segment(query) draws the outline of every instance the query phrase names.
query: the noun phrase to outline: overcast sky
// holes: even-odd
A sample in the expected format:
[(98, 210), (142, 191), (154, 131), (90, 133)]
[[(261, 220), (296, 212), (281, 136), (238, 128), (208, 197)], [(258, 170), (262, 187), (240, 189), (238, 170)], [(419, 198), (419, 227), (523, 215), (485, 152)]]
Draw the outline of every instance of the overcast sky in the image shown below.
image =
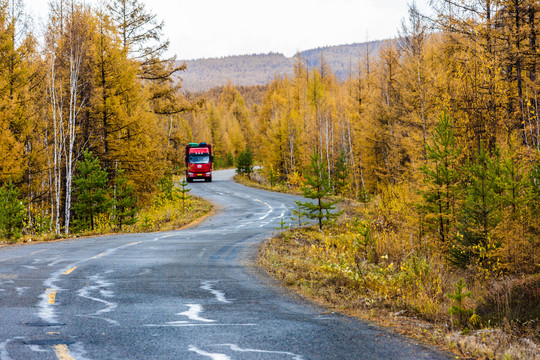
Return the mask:
[[(146, 9), (156, 14), (158, 18), (165, 21), (165, 35), (170, 41), (170, 54), (176, 54), (178, 59), (191, 59), (274, 52), (282, 53), (289, 57), (302, 50), (332, 45), (338, 45), (396, 37), (402, 18), (407, 17), (407, 4), (413, 0), (139, 0), (146, 4)], [(47, 0), (23, 0), (29, 13), (33, 14), (39, 24), (39, 17), (45, 22), (47, 11)], [(416, 0), (417, 6), (424, 7), (428, 0)], [(86, 0), (86, 4), (97, 4), (99, 0)]]

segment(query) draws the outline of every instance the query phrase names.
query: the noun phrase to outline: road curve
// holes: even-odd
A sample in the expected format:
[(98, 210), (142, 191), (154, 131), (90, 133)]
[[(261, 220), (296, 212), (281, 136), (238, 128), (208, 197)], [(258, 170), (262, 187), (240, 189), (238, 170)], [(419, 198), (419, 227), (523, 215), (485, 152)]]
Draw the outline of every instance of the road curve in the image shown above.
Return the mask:
[(247, 188), (232, 181), (233, 171), (215, 172), (213, 183), (191, 183), (192, 193), (206, 198), (218, 206), (218, 213), (193, 228), (169, 232), (104, 236), (50, 243), (0, 247), (0, 360), (23, 359), (208, 359), (216, 360), (240, 359), (451, 359), (450, 355), (425, 347), (373, 325), (337, 314), (330, 314), (273, 286), (270, 280), (256, 275), (248, 265), (254, 255), (256, 245), (271, 235), (282, 216), (289, 217), (297, 197)]

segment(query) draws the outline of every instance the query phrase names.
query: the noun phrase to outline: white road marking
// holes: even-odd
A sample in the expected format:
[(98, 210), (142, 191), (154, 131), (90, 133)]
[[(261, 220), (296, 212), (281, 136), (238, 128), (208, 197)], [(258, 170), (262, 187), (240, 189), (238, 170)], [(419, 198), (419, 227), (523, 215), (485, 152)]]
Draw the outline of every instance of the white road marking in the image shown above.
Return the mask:
[(50, 267), (57, 265), (56, 264), (66, 261), (64, 260), (59, 259), (57, 260), (56, 260), (48, 264), (46, 265)]
[(216, 320), (206, 319), (201, 317), (200, 314), (203, 310), (202, 306), (198, 304), (185, 304), (190, 308), (187, 311), (175, 314), (181, 316), (186, 316), (190, 321), (173, 321), (167, 322), (163, 324), (146, 324), (145, 327), (187, 327), (220, 326), (256, 326), (256, 324), (221, 324), (216, 322)]
[(31, 351), (36, 352), (49, 352), (51, 351), (47, 349), (43, 349), (41, 346), (37, 345), (29, 345), (29, 346), (31, 350)]
[(303, 360), (303, 356), (299, 355), (293, 353), (281, 351), (271, 351), (252, 349), (243, 349), (238, 346), (239, 345), (233, 344), (221, 344), (215, 346), (222, 346), (229, 347), (232, 351), (239, 352), (245, 352), (258, 353), (269, 354), (284, 355), (289, 356), (294, 360)]
[(46, 290), (39, 296), (40, 300), (38, 304), (38, 316), (44, 321), (53, 323), (57, 322), (54, 307), (56, 302), (51, 302), (51, 296), (54, 292), (56, 298), (56, 293), (61, 290), (56, 284), (56, 283), (61, 275), (72, 267), (69, 266), (54, 273), (47, 279), (43, 283)]
[(188, 350), (196, 353), (202, 356), (205, 356), (210, 358), (213, 360), (230, 360), (231, 358), (224, 354), (211, 353), (203, 351), (199, 349), (192, 345), (190, 345), (188, 349)]
[(71, 269), (89, 261), (106, 256), (120, 249), (142, 243), (143, 241), (120, 245), (118, 247), (109, 249), (99, 254), (89, 258), (81, 260), (75, 263), (70, 264), (53, 274), (43, 282), (43, 284), (46, 290), (39, 296), (40, 300), (38, 304), (38, 316), (43, 320), (47, 322), (56, 322), (56, 315), (53, 307), (55, 303), (49, 303), (50, 288), (58, 292), (64, 290), (55, 285), (62, 275)]
[(209, 323), (210, 322), (215, 322), (215, 320), (206, 319), (199, 316), (199, 315), (203, 310), (202, 306), (198, 304), (186, 304), (189, 308), (189, 310), (177, 314), (175, 315), (185, 316), (189, 318), (190, 320), (194, 321), (205, 322)]
[(231, 323), (227, 324), (215, 323), (192, 323), (184, 321), (176, 321), (174, 322), (168, 322), (164, 324), (146, 324), (143, 326), (150, 327), (221, 327), (236, 326), (240, 327), (257, 326), (256, 324), (235, 324)]
[(267, 217), (273, 212), (274, 208), (270, 205), (268, 203), (264, 202), (264, 206), (265, 204), (269, 209), (263, 216), (259, 218), (259, 220), (263, 220)]
[(17, 295), (22, 296), (26, 290), (31, 289), (28, 287), (19, 287), (14, 289), (17, 291)]
[[(261, 223), (261, 225), (259, 225), (259, 229), (260, 228), (264, 226), (274, 222), (279, 219), (284, 218), (286, 211), (286, 209), (282, 210), (281, 214), (277, 216), (273, 217), (270, 219), (266, 221)], [(286, 206), (282, 205), (281, 208), (283, 208)]]
[[(114, 325), (118, 325), (117, 321), (107, 318), (99, 317), (103, 314), (113, 311), (117, 308), (117, 303), (93, 296), (90, 295), (95, 292), (99, 292), (102, 297), (109, 298), (113, 297), (114, 295), (113, 291), (106, 289), (114, 284), (109, 282), (104, 279), (102, 273), (87, 277), (93, 282), (93, 285), (90, 285), (78, 290), (77, 293), (78, 296), (97, 302), (104, 304), (106, 307), (94, 313), (85, 315), (84, 316), (90, 317), (94, 317), (102, 319)], [(109, 271), (104, 274), (110, 273), (113, 271)]]
[(231, 301), (227, 300), (225, 296), (224, 292), (214, 289), (213, 286), (215, 285), (216, 281), (205, 281), (204, 283), (203, 281), (201, 288), (208, 291), (214, 295), (219, 302), (226, 303), (231, 303)]
[(14, 339), (9, 339), (1, 343), (0, 344), (0, 360), (12, 360), (10, 356), (9, 358), (9, 354), (7, 350), (7, 345)]
[(35, 270), (39, 269), (35, 266), (28, 265), (24, 265), (22, 266), (28, 269)]

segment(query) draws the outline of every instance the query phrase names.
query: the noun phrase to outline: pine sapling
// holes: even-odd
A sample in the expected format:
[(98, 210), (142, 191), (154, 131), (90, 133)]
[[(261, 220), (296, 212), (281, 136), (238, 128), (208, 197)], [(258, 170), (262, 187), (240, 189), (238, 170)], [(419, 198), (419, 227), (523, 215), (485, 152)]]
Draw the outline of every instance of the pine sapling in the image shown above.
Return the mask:
[(276, 230), (285, 230), (289, 228), (289, 226), (283, 217), (280, 218), (279, 227), (275, 227)]
[(188, 183), (187, 182), (185, 178), (184, 178), (180, 184), (181, 188), (178, 190), (180, 194), (179, 198), (182, 200), (182, 214), (185, 214), (186, 202), (188, 200), (191, 198), (191, 195), (188, 195), (188, 193), (191, 189), (192, 188), (187, 188)]
[(310, 223), (306, 221), (302, 221), (307, 217), (306, 213), (302, 208), (302, 202), (298, 201), (294, 201), (297, 206), (297, 208), (292, 210), (292, 216), (289, 218), (294, 222), (292, 223), (297, 223), (297, 224), (299, 228), (305, 225), (309, 224)]
[(454, 293), (447, 294), (447, 297), (453, 300), (453, 304), (449, 307), (449, 313), (456, 319), (458, 324), (462, 326), (466, 327), (469, 321), (469, 318), (475, 313), (470, 309), (465, 308), (465, 299), (471, 296), (471, 291), (464, 291), (466, 284), (461, 277), (458, 282), (454, 285), (455, 289)]

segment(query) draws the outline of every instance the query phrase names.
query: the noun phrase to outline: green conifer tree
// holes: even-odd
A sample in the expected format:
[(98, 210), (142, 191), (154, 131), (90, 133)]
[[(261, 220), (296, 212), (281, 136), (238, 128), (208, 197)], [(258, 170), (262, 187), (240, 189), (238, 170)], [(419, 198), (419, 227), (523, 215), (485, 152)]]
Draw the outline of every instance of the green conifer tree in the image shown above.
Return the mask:
[(239, 154), (236, 160), (236, 165), (237, 167), (236, 172), (239, 174), (243, 174), (249, 176), (253, 173), (253, 156), (251, 151), (249, 147), (247, 149)]
[(137, 211), (137, 207), (136, 204), (137, 200), (133, 185), (129, 183), (123, 169), (119, 168), (114, 181), (115, 183), (115, 191), (113, 201), (114, 207), (113, 205), (114, 224), (121, 230), (123, 225), (132, 225), (137, 223), (138, 219), (136, 215)]
[(316, 200), (315, 204), (309, 201), (301, 204), (301, 208), (305, 210), (307, 218), (314, 220), (317, 220), (319, 227), (322, 231), (323, 226), (332, 222), (338, 217), (340, 213), (335, 211), (337, 201), (325, 201), (324, 198), (328, 197), (331, 193), (330, 181), (328, 173), (318, 154), (315, 150), (311, 157), (311, 162), (307, 170), (305, 177), (305, 182), (302, 188), (303, 196), (307, 198)]
[(462, 212), (460, 216), (460, 223), (449, 254), (449, 260), (454, 264), (460, 267), (464, 267), (475, 262), (485, 267), (484, 262), (488, 260), (488, 253), (501, 245), (494, 238), (493, 230), (500, 221), (500, 198), (497, 194), (497, 188), (499, 166), (496, 160), (491, 160), (488, 153), (482, 145), (475, 155), (475, 160), (468, 164), (468, 180), (466, 186), (466, 193)]
[(184, 178), (180, 184), (181, 188), (178, 190), (180, 194), (179, 198), (182, 200), (182, 214), (186, 213), (185, 212), (186, 206), (186, 201), (190, 199), (191, 197), (188, 193), (191, 189), (192, 188), (187, 188), (188, 183), (187, 182), (185, 178)]
[(303, 203), (300, 201), (294, 201), (297, 206), (297, 208), (296, 209), (292, 209), (292, 215), (290, 218), (293, 223), (293, 224), (297, 224), (299, 228), (305, 225), (309, 224), (309, 222), (304, 221), (304, 218), (306, 218), (306, 213), (303, 209), (302, 207)]
[(342, 149), (336, 163), (335, 168), (335, 172), (333, 177), (334, 189), (336, 195), (342, 195), (345, 193), (348, 183), (349, 172), (349, 168), (347, 162), (347, 157), (345, 151)]
[(94, 230), (95, 226), (95, 217), (100, 214), (110, 212), (111, 202), (108, 194), (107, 185), (107, 173), (102, 167), (97, 157), (94, 157), (90, 151), (84, 151), (82, 160), (77, 163), (77, 174), (73, 182), (75, 186), (74, 194), (76, 199), (73, 208), (75, 215), (75, 226), (81, 230), (88, 229)]
[(7, 185), (2, 186), (0, 189), (0, 235), (5, 238), (11, 241), (17, 240), (20, 236), (25, 224), (25, 220), (27, 216), (27, 211), (25, 205), (19, 198), (19, 191), (10, 180)]
[(459, 176), (457, 162), (460, 150), (456, 146), (456, 141), (452, 124), (452, 120), (445, 111), (440, 115), (439, 120), (432, 134), (431, 140), (430, 144), (426, 144), (426, 155), (429, 162), (421, 169), (424, 175), (424, 181), (427, 187), (422, 193), (424, 201), (421, 207), (425, 216), (425, 220), (428, 230), (436, 232), (445, 252), (447, 249), (451, 230), (455, 221), (455, 205), (459, 195), (458, 189)]
[(176, 189), (174, 184), (172, 171), (168, 168), (164, 175), (160, 178), (158, 182), (158, 186), (160, 190), (160, 194), (156, 198), (156, 202), (161, 203), (171, 202), (176, 200), (178, 195), (178, 189)]

